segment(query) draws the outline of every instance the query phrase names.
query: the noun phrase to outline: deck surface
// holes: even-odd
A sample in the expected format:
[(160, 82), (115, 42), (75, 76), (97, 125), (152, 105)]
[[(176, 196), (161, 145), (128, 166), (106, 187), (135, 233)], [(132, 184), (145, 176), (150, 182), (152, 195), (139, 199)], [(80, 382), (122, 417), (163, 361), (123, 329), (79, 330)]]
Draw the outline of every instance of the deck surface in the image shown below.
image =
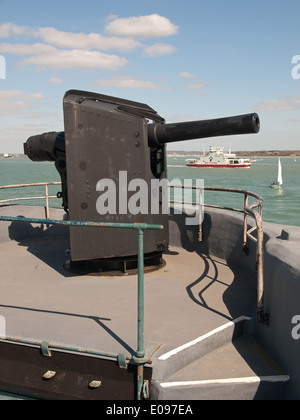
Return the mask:
[[(46, 341), (53, 345), (61, 345), (104, 352), (134, 354), (137, 348), (137, 275), (116, 277), (80, 276), (70, 273), (63, 268), (66, 258), (65, 251), (68, 247), (68, 239), (63, 237), (48, 237), (0, 243), (0, 316), (5, 317), (7, 337), (27, 340)], [(246, 271), (228, 266), (224, 260), (188, 252), (182, 249), (171, 247), (169, 254), (164, 256), (167, 265), (162, 269), (145, 275), (145, 343), (154, 342), (162, 345), (154, 358), (182, 345), (242, 315), (249, 316), (255, 311), (256, 293), (256, 279)]]

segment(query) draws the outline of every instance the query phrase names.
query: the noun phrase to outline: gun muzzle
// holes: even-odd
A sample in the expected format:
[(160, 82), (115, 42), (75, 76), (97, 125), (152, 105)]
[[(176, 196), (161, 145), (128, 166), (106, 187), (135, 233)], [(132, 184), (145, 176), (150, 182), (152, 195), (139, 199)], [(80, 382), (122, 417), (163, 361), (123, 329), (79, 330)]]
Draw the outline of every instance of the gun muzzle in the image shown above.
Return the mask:
[(24, 153), (33, 161), (55, 161), (59, 152), (65, 153), (65, 139), (64, 132), (51, 132), (47, 133), (44, 133), (40, 135), (31, 136), (24, 145)]
[(148, 142), (149, 146), (156, 147), (167, 143), (190, 140), (212, 137), (245, 134), (258, 133), (260, 129), (260, 121), (258, 115), (255, 113), (216, 119), (199, 121), (164, 124), (157, 123), (148, 125)]

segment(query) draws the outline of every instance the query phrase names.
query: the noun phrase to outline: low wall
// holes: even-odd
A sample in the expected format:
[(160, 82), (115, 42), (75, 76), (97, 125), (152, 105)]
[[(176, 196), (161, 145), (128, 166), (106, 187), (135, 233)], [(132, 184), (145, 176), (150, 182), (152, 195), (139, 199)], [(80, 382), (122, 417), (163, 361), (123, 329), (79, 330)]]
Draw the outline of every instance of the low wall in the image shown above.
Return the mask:
[(257, 335), (264, 346), (272, 356), (291, 377), (291, 386), (292, 398), (300, 400), (300, 365), (299, 361), (300, 349), (300, 228), (296, 227), (283, 227), (279, 234), (274, 234), (274, 225), (265, 224), (265, 234), (268, 238), (266, 243), (265, 258), (265, 307), (270, 317), (270, 324), (268, 328), (258, 326), (257, 331)]
[[(299, 361), (300, 349), (300, 228), (268, 223), (264, 223), (264, 283), (265, 287), (264, 298), (265, 311), (269, 314), (269, 326), (260, 325), (256, 324), (252, 332), (261, 343), (270, 355), (291, 377), (291, 394), (293, 399), (300, 399), (300, 365)], [(185, 216), (172, 215), (170, 221), (170, 246), (183, 246), (186, 250), (215, 256), (225, 259), (230, 267), (238, 265), (256, 275), (256, 244), (249, 240), (249, 255), (245, 254), (242, 249), (243, 237), (243, 216), (234, 213), (213, 209), (206, 209), (203, 227), (203, 242), (198, 241), (199, 226), (185, 226)]]
[[(248, 270), (255, 275), (256, 271), (256, 245), (249, 239), (247, 255), (243, 250), (243, 216), (232, 212), (209, 208), (206, 209), (202, 228), (202, 241), (198, 241), (199, 225), (190, 226), (186, 225), (187, 216), (171, 214), (170, 219), (169, 227), (170, 235), (170, 245), (181, 246), (185, 249), (191, 252), (196, 252), (200, 254), (211, 255), (218, 257), (227, 261), (228, 264), (243, 266)], [(249, 216), (249, 227), (254, 225), (254, 221)]]

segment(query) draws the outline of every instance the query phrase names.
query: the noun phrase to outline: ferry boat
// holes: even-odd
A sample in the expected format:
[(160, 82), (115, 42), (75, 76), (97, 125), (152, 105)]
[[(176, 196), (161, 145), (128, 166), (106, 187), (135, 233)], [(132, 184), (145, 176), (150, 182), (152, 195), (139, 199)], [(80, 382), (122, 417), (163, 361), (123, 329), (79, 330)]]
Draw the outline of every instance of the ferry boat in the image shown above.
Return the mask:
[(198, 167), (221, 168), (251, 168), (251, 162), (249, 159), (239, 158), (236, 157), (236, 154), (230, 153), (232, 152), (226, 153), (224, 152), (224, 148), (220, 147), (210, 147), (209, 154), (204, 155), (197, 159), (186, 159), (186, 165), (192, 167)]

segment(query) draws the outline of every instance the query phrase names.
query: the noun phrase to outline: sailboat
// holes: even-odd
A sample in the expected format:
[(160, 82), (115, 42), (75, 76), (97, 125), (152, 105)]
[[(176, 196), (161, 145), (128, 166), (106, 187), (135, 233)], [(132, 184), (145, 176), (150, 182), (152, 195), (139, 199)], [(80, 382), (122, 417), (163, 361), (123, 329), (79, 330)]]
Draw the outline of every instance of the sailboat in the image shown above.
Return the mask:
[(280, 158), (278, 158), (278, 173), (277, 182), (275, 182), (270, 185), (271, 188), (280, 189), (283, 184), (282, 171), (282, 167)]

